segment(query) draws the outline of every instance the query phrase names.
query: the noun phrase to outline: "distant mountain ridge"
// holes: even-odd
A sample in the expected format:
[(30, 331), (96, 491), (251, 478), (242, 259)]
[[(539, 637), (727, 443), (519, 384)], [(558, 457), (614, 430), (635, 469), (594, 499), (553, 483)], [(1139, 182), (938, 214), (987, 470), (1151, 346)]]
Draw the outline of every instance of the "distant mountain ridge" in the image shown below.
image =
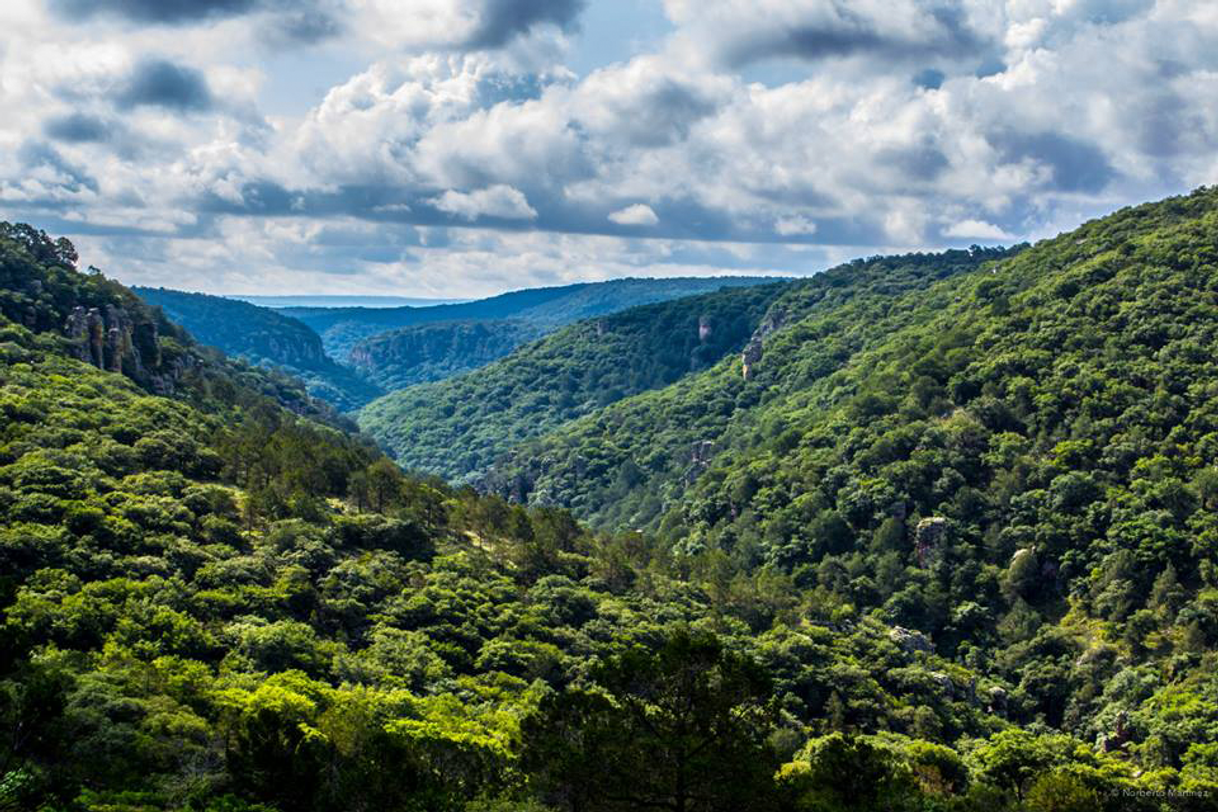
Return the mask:
[(517, 348), (543, 335), (544, 329), (524, 320), (488, 320), (430, 322), (380, 333), (362, 340), (353, 347), (348, 356), (349, 364), (363, 376), (388, 393), (417, 384), (439, 380), (483, 366), (507, 355)]
[(723, 277), (630, 278), (515, 291), (484, 299), (458, 304), (395, 308), (287, 308), (280, 311), (305, 323), (321, 336), (324, 346), (332, 358), (345, 363), (352, 348), (362, 339), (390, 330), (428, 322), (513, 319), (531, 322), (549, 331), (565, 324), (643, 304), (713, 291), (725, 287), (741, 287), (780, 281), (769, 277)]
[(255, 305), (274, 309), (293, 308), (344, 308), (353, 307), (376, 308), (403, 307), (425, 307), (448, 304), (458, 304), (472, 300), (465, 298), (435, 298), (371, 295), (333, 295), (315, 294), (313, 295), (229, 295), (224, 297), (248, 302)]
[(147, 303), (161, 308), (170, 319), (185, 326), (198, 341), (259, 366), (279, 367), (303, 379), (310, 393), (331, 403), (343, 411), (352, 411), (383, 393), (380, 389), (331, 359), (326, 353), (319, 337), (305, 324), (280, 312), (236, 299), (157, 288), (133, 287), (133, 291)]
[(355, 411), (386, 392), (416, 384), (438, 380), (485, 365), (554, 330), (579, 319), (611, 313), (641, 304), (774, 280), (760, 277), (724, 277), (714, 278), (630, 279), (518, 291), (476, 301), (411, 307), (271, 308), (239, 298), (144, 287), (132, 288), (148, 302), (158, 306), (201, 341), (257, 365), (279, 367), (304, 379), (310, 393), (346, 412)]

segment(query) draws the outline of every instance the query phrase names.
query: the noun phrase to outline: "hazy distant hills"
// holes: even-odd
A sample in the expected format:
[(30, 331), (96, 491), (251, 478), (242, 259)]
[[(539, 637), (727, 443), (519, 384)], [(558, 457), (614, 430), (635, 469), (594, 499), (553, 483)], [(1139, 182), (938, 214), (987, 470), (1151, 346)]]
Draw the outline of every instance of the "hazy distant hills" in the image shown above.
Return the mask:
[[(311, 393), (350, 413), (382, 394), (411, 385), (433, 381), (481, 367), (552, 331), (577, 320), (611, 313), (633, 306), (728, 288), (753, 285), (774, 280), (754, 277), (723, 277), (719, 278), (629, 279), (518, 291), (477, 301), (398, 307), (264, 307), (245, 300), (157, 288), (133, 288), (145, 301), (158, 306), (202, 342), (259, 365), (280, 367), (303, 378)], [(348, 302), (352, 297), (262, 297), (267, 302), (313, 301)], [(368, 302), (380, 305), (392, 301), (392, 297), (368, 297)]]
[(379, 388), (328, 356), (319, 337), (307, 325), (276, 310), (222, 297), (157, 288), (134, 287), (133, 291), (150, 304), (161, 307), (169, 318), (186, 328), (201, 343), (215, 347), (234, 357), (242, 357), (254, 365), (280, 367), (304, 380), (310, 394), (324, 399), (343, 411), (353, 411), (384, 392)]
[(752, 286), (776, 280), (763, 277), (715, 277), (650, 279), (634, 278), (516, 291), (484, 299), (456, 304), (393, 308), (287, 308), (283, 312), (302, 321), (319, 334), (328, 353), (344, 363), (352, 348), (362, 339), (388, 330), (439, 321), (516, 320), (529, 322), (546, 331), (586, 318), (603, 315), (634, 306), (712, 291), (724, 287)]
[(404, 467), (440, 475), (455, 481), (477, 481), (497, 458), (520, 443), (628, 396), (664, 386), (690, 374), (708, 368), (730, 353), (739, 352), (759, 325), (770, 304), (793, 283), (780, 283), (734, 288), (645, 305), (570, 325), (479, 370), (426, 385), (407, 388), (369, 404), (360, 415), (361, 427), (393, 452)]

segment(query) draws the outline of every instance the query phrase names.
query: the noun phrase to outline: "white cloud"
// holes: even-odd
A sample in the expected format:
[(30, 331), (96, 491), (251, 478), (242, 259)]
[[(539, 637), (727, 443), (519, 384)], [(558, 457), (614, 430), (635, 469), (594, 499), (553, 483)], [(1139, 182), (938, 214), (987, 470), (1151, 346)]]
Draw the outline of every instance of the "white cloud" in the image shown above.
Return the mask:
[(798, 215), (779, 217), (775, 225), (775, 232), (781, 236), (812, 235), (816, 233), (818, 227), (814, 221), (806, 217)]
[(537, 218), (537, 211), (530, 206), (524, 194), (515, 188), (501, 184), (467, 193), (449, 190), (439, 197), (431, 201), (435, 207), (471, 222), (482, 217), (492, 217), (513, 220), (531, 220)]
[(1017, 238), (993, 224), (975, 219), (970, 219), (953, 224), (942, 232), (945, 236), (964, 239), (980, 239), (1011, 242)]
[(659, 218), (651, 207), (645, 204), (635, 204), (613, 212), (607, 216), (610, 221), (619, 225), (630, 226), (653, 226), (659, 223)]
[[(641, 262), (723, 268), (764, 266), (745, 245), (774, 263), (828, 262), (845, 254), (936, 247), (979, 239), (1012, 241), (1067, 228), (1092, 215), (1218, 179), (1218, 15), (1206, 5), (1177, 0), (954, 0), (942, 3), (869, 0), (667, 0), (675, 31), (650, 52), (576, 76), (562, 65), (576, 3), (545, 4), (529, 0), (317, 0), (313, 4), (343, 24), (302, 56), (286, 57), (263, 41), (272, 6), (256, 2), (257, 14), (151, 26), (100, 14), (76, 26), (32, 0), (0, 4), (0, 66), (0, 216), (79, 236), (114, 268), (129, 264), (141, 273), (203, 275), (210, 261), (251, 292), (255, 275), (320, 284), (329, 269), (361, 274), (367, 289), (388, 287), (390, 265), (422, 287), (467, 279), (472, 291), (511, 267), (515, 287), (600, 266), (590, 251), (605, 251), (605, 268), (641, 267)], [(205, 78), (211, 101), (186, 111), (146, 104), (120, 110), (115, 98), (136, 66), (162, 59)], [(320, 90), (288, 114), (263, 115), (294, 70)], [(556, 259), (578, 234), (583, 270)], [(614, 237), (623, 225), (646, 227), (647, 241)], [(784, 56), (783, 72), (766, 74), (767, 54)], [(387, 238), (386, 232), (412, 235), (409, 246)], [(487, 225), (529, 232), (494, 234)]]

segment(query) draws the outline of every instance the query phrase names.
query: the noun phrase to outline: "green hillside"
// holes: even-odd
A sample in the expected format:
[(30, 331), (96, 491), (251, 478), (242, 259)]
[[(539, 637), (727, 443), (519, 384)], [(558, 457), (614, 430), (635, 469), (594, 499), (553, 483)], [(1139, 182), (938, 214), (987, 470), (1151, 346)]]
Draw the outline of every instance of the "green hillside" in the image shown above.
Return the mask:
[(393, 452), (402, 466), (456, 480), (478, 480), (496, 458), (520, 443), (631, 394), (662, 386), (713, 364), (726, 355), (740, 350), (758, 325), (771, 302), (786, 288), (781, 282), (769, 285), (731, 289), (639, 307), (572, 325), (472, 374), (396, 392), (369, 405), (360, 415), (361, 427)]
[[(1117, 739), (1147, 769), (1198, 759), (1215, 747), (1215, 727), (1189, 714), (1214, 720), (1212, 647), (1218, 642), (1218, 518), (1213, 510), (1218, 490), (1213, 448), (1218, 435), (1218, 366), (1212, 350), (1218, 340), (1218, 190), (1203, 189), (1192, 195), (1121, 211), (986, 268), (953, 277), (880, 306), (856, 303), (789, 324), (769, 338), (747, 381), (736, 358), (701, 376), (612, 405), (527, 446), (497, 472), (499, 487), (537, 503), (569, 506), (600, 524), (657, 527), (664, 542), (683, 552), (723, 551), (734, 573), (770, 566), (791, 574), (802, 588), (827, 590), (845, 603), (892, 623), (921, 629), (961, 663), (989, 663), (1018, 689), (1008, 698), (1032, 717), (1091, 741)], [(691, 471), (688, 448), (709, 440), (715, 452)]]
[(546, 331), (529, 322), (517, 320), (484, 320), (478, 321), (433, 322), (387, 331), (362, 340), (353, 347), (348, 356), (348, 362), (360, 375), (373, 382), (386, 392), (397, 391), (416, 384), (440, 380), (484, 366), (509, 354), (518, 347), (541, 336)]
[(229, 298), (157, 288), (136, 287), (131, 289), (148, 303), (160, 307), (170, 319), (186, 328), (199, 342), (219, 349), (230, 356), (242, 358), (257, 366), (278, 367), (302, 379), (311, 395), (325, 400), (344, 412), (351, 412), (384, 393), (377, 386), (334, 361), (327, 355), (317, 334), (304, 323), (272, 309)]
[[(649, 521), (659, 533), (592, 532), (556, 506), (523, 506), (403, 473), (293, 381), (209, 351), (117, 283), (76, 271), (73, 246), (26, 227), (0, 226), (0, 810), (51, 812), (632, 812), (636, 810), (799, 812), (1202, 812), (1218, 797), (1218, 581), (1215, 574), (1214, 331), (1218, 329), (1218, 192), (1207, 192), (1123, 213), (1019, 254), (970, 252), (864, 263), (800, 287), (758, 288), (738, 336), (765, 335), (743, 378), (737, 352), (666, 387), (608, 405), (537, 442), (605, 463), (655, 444), (632, 463), (648, 485), (623, 479), (617, 499), (636, 512), (642, 488), (666, 486), (664, 453), (699, 438), (699, 400), (726, 426), (673, 501)], [(632, 335), (647, 334), (685, 336), (685, 322), (644, 319)], [(519, 456), (520, 468), (548, 476), (570, 459)], [(591, 466), (581, 511), (593, 513), (606, 472)], [(674, 344), (672, 357), (689, 361), (692, 344)]]
[(750, 286), (774, 281), (765, 277), (718, 277), (714, 278), (630, 278), (546, 288), (533, 288), (468, 302), (420, 307), (374, 308), (286, 308), (283, 312), (302, 321), (318, 333), (331, 357), (345, 362), (351, 351), (361, 340), (389, 330), (434, 322), (519, 320), (533, 324), (543, 333), (580, 320), (608, 314), (638, 305), (700, 294), (726, 287)]

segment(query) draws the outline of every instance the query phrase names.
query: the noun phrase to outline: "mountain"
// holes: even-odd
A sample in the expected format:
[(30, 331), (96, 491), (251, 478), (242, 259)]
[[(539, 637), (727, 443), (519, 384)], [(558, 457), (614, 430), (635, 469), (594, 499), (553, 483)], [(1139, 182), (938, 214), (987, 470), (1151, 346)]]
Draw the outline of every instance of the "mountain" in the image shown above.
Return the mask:
[(750, 286), (773, 281), (767, 278), (745, 277), (620, 279), (596, 283), (582, 283), (558, 287), (525, 289), (471, 302), (421, 307), (379, 308), (288, 308), (281, 311), (304, 322), (321, 336), (326, 349), (332, 358), (345, 362), (353, 348), (360, 340), (386, 331), (425, 323), (482, 320), (512, 320), (529, 322), (545, 332), (582, 319), (603, 315), (636, 305), (693, 295), (725, 287)]
[[(730, 376), (741, 411), (653, 534), (589, 531), (561, 508), (522, 505), (405, 474), (293, 381), (207, 349), (115, 281), (75, 271), (76, 250), (29, 227), (0, 224), (0, 809), (100, 812), (330, 812), (383, 809), (447, 812), (625, 812), (640, 809), (777, 812), (1210, 810), (1218, 793), (1218, 585), (1215, 581), (1214, 342), (1218, 313), (1218, 191), (1129, 210), (1027, 251), (949, 262), (942, 256), (894, 263), (891, 290), (879, 278), (829, 307), (840, 287), (781, 288), (741, 351), (703, 370), (562, 425), (560, 432), (690, 390), (711, 394)], [(667, 425), (603, 423), (603, 439), (634, 451), (653, 441), (655, 472), (680, 415)]]
[(358, 342), (350, 351), (348, 361), (359, 374), (389, 393), (420, 383), (444, 379), (463, 372), (481, 367), (507, 355), (520, 346), (539, 337), (543, 331), (530, 322), (509, 320), (484, 320), (478, 321), (430, 322), (377, 334)]
[(744, 370), (740, 357), (672, 386), (610, 405), (520, 448), (491, 478), (501, 490), (537, 504), (566, 505), (599, 525), (655, 528), (664, 543), (681, 552), (724, 551), (736, 572), (777, 566), (803, 588), (821, 590), (867, 614), (929, 634), (938, 650), (966, 663), (988, 662), (1013, 688), (1006, 700), (1047, 725), (1124, 752), (1139, 765), (1192, 763), (1217, 742), (1215, 727), (1185, 711), (1214, 688), (1212, 645), (1218, 642), (1218, 572), (1214, 566), (1218, 477), (1210, 447), (1218, 436), (1218, 360), (1218, 189), (1202, 189), (1191, 195), (1127, 209), (1014, 255), (886, 300), (864, 299), (785, 323), (767, 336)]
[[(807, 397), (811, 387), (860, 357), (860, 353), (908, 322), (913, 310), (950, 279), (974, 274), (1022, 249), (1010, 250), (981, 248), (856, 260), (808, 279), (783, 285), (754, 322), (757, 328), (730, 353), (717, 357), (715, 367), (594, 410), (559, 425), (538, 415), (532, 420), (545, 423), (548, 433), (535, 432), (527, 443), (510, 439), (497, 445), (492, 456), (497, 464), (486, 474), (485, 487), (520, 500), (567, 506), (598, 526), (656, 527), (668, 505), (677, 504), (719, 455), (747, 444), (767, 444), (786, 432), (785, 444), (797, 436), (779, 394)], [(417, 438), (390, 441), (388, 431), (373, 421), (387, 403), (401, 402), (410, 394), (409, 390), (373, 403), (360, 418), (365, 427), (392, 450), (417, 446)], [(426, 424), (434, 425), (435, 416), (428, 413)], [(440, 400), (428, 391), (428, 400)]]
[(197, 340), (235, 357), (240, 357), (257, 366), (279, 367), (305, 381), (309, 393), (325, 400), (344, 412), (353, 411), (383, 393), (378, 387), (334, 361), (327, 355), (317, 334), (305, 324), (272, 309), (229, 298), (157, 288), (135, 287), (133, 291), (148, 303), (160, 307), (169, 318), (186, 327)]
[(408, 388), (371, 403), (359, 416), (362, 428), (388, 448), (405, 468), (443, 476), (454, 481), (477, 481), (495, 459), (519, 443), (629, 395), (659, 387), (711, 365), (727, 354), (739, 351), (760, 322), (771, 302), (786, 288), (782, 282), (759, 286), (736, 288), (637, 307), (569, 326), (476, 372), (427, 385)]

